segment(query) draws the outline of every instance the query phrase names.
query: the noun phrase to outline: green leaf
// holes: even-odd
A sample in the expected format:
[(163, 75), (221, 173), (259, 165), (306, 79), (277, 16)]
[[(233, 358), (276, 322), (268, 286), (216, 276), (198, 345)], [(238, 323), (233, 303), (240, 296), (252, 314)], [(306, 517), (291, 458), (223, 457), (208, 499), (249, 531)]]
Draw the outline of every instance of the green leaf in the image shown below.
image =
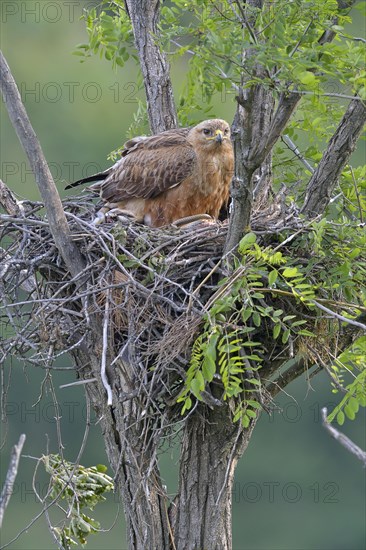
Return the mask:
[(247, 382), (252, 384), (255, 385), (261, 386), (261, 382), (255, 378), (249, 378), (247, 381)]
[(356, 415), (354, 410), (351, 408), (349, 404), (347, 404), (344, 408), (345, 415), (351, 420), (354, 420)]
[(242, 311), (241, 316), (244, 323), (247, 321), (252, 314), (253, 313), (253, 309), (249, 307), (247, 307), (243, 310)]
[(345, 416), (343, 411), (339, 411), (336, 418), (338, 425), (341, 426), (343, 425), (345, 420)]
[(277, 339), (281, 331), (281, 325), (280, 323), (276, 323), (273, 328), (273, 338), (276, 339)]
[(289, 320), (293, 319), (297, 316), (293, 315), (288, 315), (284, 317), (283, 317), (282, 321), (285, 322)]
[(251, 408), (258, 409), (258, 410), (262, 408), (262, 406), (257, 401), (251, 400), (246, 400), (247, 405), (251, 407)]
[(316, 79), (315, 75), (311, 72), (307, 71), (304, 71), (298, 75), (298, 77), (301, 83), (302, 83), (309, 87), (313, 87), (316, 83)]
[(261, 323), (261, 317), (259, 313), (255, 311), (252, 316), (254, 325), (257, 327), (260, 327)]
[(252, 298), (258, 299), (259, 300), (264, 298), (265, 297), (263, 293), (256, 292), (252, 294)]
[(306, 329), (302, 329), (297, 332), (298, 336), (299, 335), (311, 337), (316, 337), (316, 335), (312, 332)]
[(268, 274), (268, 280), (269, 286), (273, 286), (277, 279), (278, 275), (278, 271), (275, 269)]
[(241, 421), (242, 421), (242, 425), (245, 429), (246, 428), (248, 427), (250, 423), (250, 419), (248, 415), (246, 414), (244, 416), (243, 414)]
[(286, 329), (283, 333), (282, 338), (282, 342), (283, 344), (287, 343), (288, 340), (290, 335), (290, 329)]
[(183, 415), (186, 411), (190, 409), (192, 405), (192, 401), (190, 397), (187, 397), (185, 401), (181, 411), (181, 415)]
[(204, 379), (209, 383), (211, 382), (213, 378), (216, 371), (216, 349), (218, 337), (218, 333), (216, 333), (211, 335), (208, 345), (205, 352), (203, 361), (202, 366), (202, 371)]
[(255, 233), (249, 232), (240, 241), (238, 249), (241, 254), (244, 254), (246, 250), (247, 250), (252, 247), (252, 246), (256, 241), (256, 237)]
[[(204, 384), (202, 388), (202, 385), (201, 380), (196, 377), (196, 378), (193, 379), (190, 384), (190, 388), (195, 397), (199, 400), (202, 400), (201, 396), (201, 392), (204, 388)], [(203, 380), (202, 374), (200, 372), (202, 379)]]
[(242, 414), (242, 411), (243, 410), (239, 409), (235, 412), (233, 419), (234, 424), (236, 422), (241, 418)]
[(357, 413), (359, 409), (359, 404), (358, 400), (354, 397), (350, 397), (349, 401), (348, 402), (349, 407), (353, 410), (354, 413)]
[(210, 357), (205, 357), (205, 358), (202, 365), (202, 370), (203, 376), (208, 383), (210, 383), (213, 379), (216, 369), (216, 365), (215, 360), (214, 360)]
[(305, 324), (308, 321), (302, 320), (297, 320), (299, 321), (295, 321), (291, 324), (291, 328)]
[(360, 406), (365, 407), (366, 407), (366, 395), (359, 395), (358, 398)]
[(291, 278), (299, 275), (299, 271), (298, 270), (296, 267), (286, 267), (282, 273), (283, 276), (287, 278)]

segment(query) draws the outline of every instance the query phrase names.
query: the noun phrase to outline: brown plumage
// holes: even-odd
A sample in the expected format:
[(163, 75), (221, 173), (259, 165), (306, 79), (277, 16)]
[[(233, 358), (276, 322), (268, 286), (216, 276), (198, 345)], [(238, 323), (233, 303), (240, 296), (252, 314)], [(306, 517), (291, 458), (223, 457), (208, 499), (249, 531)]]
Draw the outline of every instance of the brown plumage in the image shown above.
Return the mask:
[(138, 221), (154, 227), (169, 224), (179, 219), (198, 214), (208, 214), (214, 218), (218, 217), (221, 207), (228, 201), (230, 184), (233, 173), (234, 161), (233, 150), (230, 138), (230, 127), (223, 119), (213, 119), (202, 122), (193, 128), (173, 129), (148, 137), (137, 137), (125, 143), (120, 160), (104, 172), (78, 181), (67, 188), (91, 181), (98, 181), (91, 188), (100, 192), (101, 198), (105, 201), (107, 209), (117, 208), (133, 216)]

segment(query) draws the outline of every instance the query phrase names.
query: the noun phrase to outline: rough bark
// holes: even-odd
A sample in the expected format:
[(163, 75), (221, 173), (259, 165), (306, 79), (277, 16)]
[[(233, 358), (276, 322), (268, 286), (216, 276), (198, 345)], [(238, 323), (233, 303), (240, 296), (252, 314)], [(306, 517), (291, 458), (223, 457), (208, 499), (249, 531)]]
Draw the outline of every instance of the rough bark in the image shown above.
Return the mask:
[[(302, 97), (297, 93), (281, 94), (276, 110), (272, 92), (259, 84), (247, 90), (243, 89), (237, 99), (238, 103), (233, 126), (233, 134), (235, 158), (235, 174), (231, 186), (232, 209), (225, 249), (225, 253), (235, 250), (243, 235), (249, 227), (254, 195), (254, 184), (253, 175), (259, 168), (264, 174), (268, 174), (269, 167), (265, 165), (274, 146), (283, 131)], [(268, 176), (265, 180), (268, 189)], [(261, 70), (258, 66), (258, 73), (260, 76)]]
[(168, 509), (169, 502), (160, 477), (157, 461), (158, 440), (146, 430), (146, 420), (138, 400), (127, 397), (134, 395), (135, 388), (132, 381), (131, 366), (120, 361), (115, 363), (114, 371), (109, 373), (113, 394), (113, 407), (108, 407), (104, 388), (100, 380), (100, 347), (97, 341), (85, 341), (75, 356), (79, 376), (85, 380), (93, 378), (94, 382), (86, 384), (86, 390), (99, 420), (109, 462), (115, 474), (115, 482), (120, 493), (126, 516), (128, 548), (135, 550), (190, 550), (194, 549), (227, 550), (232, 549), (232, 531), (231, 518), (233, 477), (237, 463), (248, 445), (257, 419), (253, 419), (249, 427), (245, 430), (240, 423), (233, 424), (230, 404), (212, 409), (203, 404), (186, 422), (182, 439), (178, 495)]
[(366, 110), (364, 102), (355, 98), (350, 103), (344, 115), (341, 120), (335, 133), (330, 140), (323, 156), (317, 168), (311, 178), (307, 186), (306, 195), (301, 211), (309, 217), (315, 217), (323, 212), (329, 203), (334, 188), (343, 169), (355, 147), (366, 121)]
[(125, 0), (126, 8), (132, 23), (136, 47), (138, 54), (144, 82), (147, 102), (147, 107), (151, 131), (155, 134), (168, 129), (174, 128), (178, 125), (170, 73), (170, 67), (165, 54), (160, 48), (157, 40), (160, 5), (160, 0)]
[(180, 550), (206, 549), (215, 550), (230, 550), (232, 546), (232, 527), (231, 522), (232, 490), (235, 468), (240, 457), (246, 449), (256, 422), (255, 420), (246, 430), (238, 423), (233, 425), (229, 407), (226, 405), (212, 410), (206, 408), (189, 418), (185, 426), (181, 453), (178, 497), (171, 507), (170, 513), (176, 548)]

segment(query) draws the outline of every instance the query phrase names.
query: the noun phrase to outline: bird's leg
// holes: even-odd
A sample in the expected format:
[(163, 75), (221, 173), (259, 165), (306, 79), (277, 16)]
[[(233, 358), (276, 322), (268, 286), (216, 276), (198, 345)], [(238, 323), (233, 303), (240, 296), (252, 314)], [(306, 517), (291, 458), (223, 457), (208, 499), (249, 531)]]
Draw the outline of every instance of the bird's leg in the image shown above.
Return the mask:
[(178, 228), (181, 227), (189, 226), (191, 224), (195, 222), (209, 221), (211, 222), (215, 221), (214, 218), (207, 214), (197, 214), (195, 215), (189, 216), (178, 219), (174, 221), (171, 225)]
[(125, 210), (121, 208), (116, 207), (108, 211), (108, 213), (107, 217), (118, 217), (126, 218), (131, 221), (138, 221), (136, 217), (131, 211)]
[(105, 216), (109, 209), (106, 207), (102, 207), (96, 214), (96, 216), (92, 222), (92, 225), (98, 225), (105, 222), (106, 220), (106, 216)]
[(107, 207), (102, 207), (96, 214), (96, 216), (92, 223), (94, 225), (98, 225), (102, 223), (106, 222), (111, 218), (122, 218), (126, 219), (130, 221), (137, 221), (136, 218), (132, 212), (119, 208), (115, 208), (111, 209)]

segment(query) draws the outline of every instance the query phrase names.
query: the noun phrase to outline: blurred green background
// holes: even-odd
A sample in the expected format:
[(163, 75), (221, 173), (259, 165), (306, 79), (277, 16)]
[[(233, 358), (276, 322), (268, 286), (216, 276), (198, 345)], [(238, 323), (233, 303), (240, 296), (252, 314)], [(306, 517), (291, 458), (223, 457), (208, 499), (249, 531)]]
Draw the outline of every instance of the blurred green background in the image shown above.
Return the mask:
[[(366, 547), (365, 469), (323, 430), (320, 420), (320, 409), (325, 405), (331, 408), (336, 398), (331, 394), (326, 376), (322, 374), (309, 382), (304, 378), (293, 383), (278, 400), (279, 409), (270, 416), (263, 415), (236, 473), (233, 496), (233, 545), (235, 550), (361, 550)], [(89, 0), (27, 1), (2, 0), (0, 4), (1, 28), (1, 46), (20, 88), (23, 100), (61, 193), (66, 183), (109, 166), (107, 155), (122, 144), (136, 108), (136, 97), (143, 98), (143, 92), (138, 89), (136, 69), (132, 62), (114, 72), (108, 62), (95, 57), (82, 64), (72, 53), (76, 45), (87, 41), (84, 22), (79, 20), (83, 9), (98, 4)], [(25, 368), (15, 362), (4, 367), (4, 383), (9, 385), (5, 411), (8, 420), (2, 424), (1, 483), (5, 476), (11, 447), (23, 431), (27, 436), (13, 497), (7, 510), (1, 536), (1, 545), (5, 545), (42, 510), (32, 490), (32, 477), (36, 461), (30, 458), (57, 451), (55, 411), (51, 395), (45, 394), (36, 406), (44, 373), (41, 369)], [(75, 461), (83, 436), (86, 418), (85, 400), (81, 388), (59, 389), (59, 385), (74, 381), (71, 363), (65, 357), (57, 366), (66, 370), (57, 372), (54, 378), (62, 418), (61, 424), (65, 458)], [(0, 120), (1, 155), (0, 176), (21, 198), (39, 199), (34, 178), (1, 103)], [(107, 531), (89, 538), (87, 549), (114, 550), (126, 548), (123, 513), (116, 505), (117, 499), (113, 495), (93, 514)], [(44, 517), (40, 517), (23, 535), (9, 545), (10, 549), (41, 550), (53, 547)], [(93, 417), (92, 426), (81, 462), (86, 466), (107, 462), (101, 435)], [(179, 448), (171, 448), (161, 458), (161, 469), (170, 493), (174, 495)], [(346, 421), (343, 431), (362, 447), (366, 447), (365, 418), (363, 410), (355, 422)], [(233, 95), (229, 93), (222, 97), (219, 93), (215, 98), (215, 114), (231, 122), (235, 107)], [(171, 68), (177, 95), (183, 84), (185, 66), (181, 64)], [(35, 482), (40, 494), (46, 490), (46, 480), (41, 467)]]

